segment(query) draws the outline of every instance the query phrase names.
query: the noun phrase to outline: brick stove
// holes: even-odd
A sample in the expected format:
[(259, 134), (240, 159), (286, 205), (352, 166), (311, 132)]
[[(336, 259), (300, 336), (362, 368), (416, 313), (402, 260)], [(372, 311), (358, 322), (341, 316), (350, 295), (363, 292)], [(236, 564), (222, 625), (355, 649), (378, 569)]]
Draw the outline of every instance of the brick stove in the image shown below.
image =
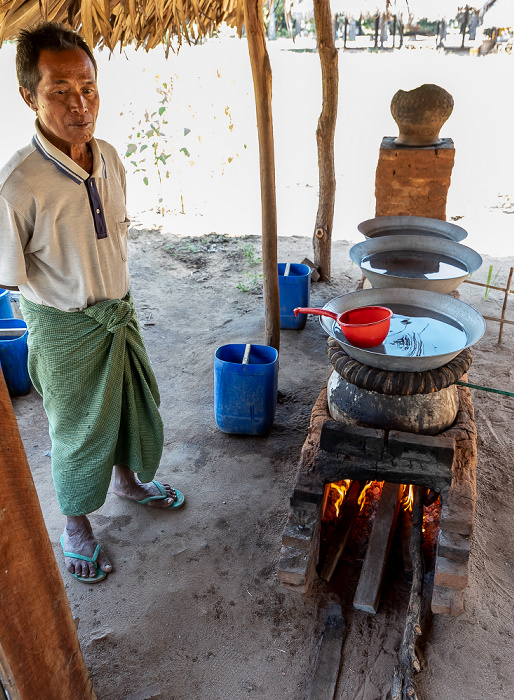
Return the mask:
[[(440, 527), (436, 552), (432, 612), (458, 616), (463, 611), (464, 591), (468, 583), (470, 543), (473, 527), (476, 496), (476, 473), (477, 457), (474, 413), (469, 389), (457, 385), (459, 408), (452, 426), (436, 435), (423, 435), (411, 432), (363, 426), (356, 421), (342, 422), (333, 420), (330, 414), (326, 388), (322, 390), (312, 410), (310, 426), (302, 451), (288, 519), (284, 530), (277, 576), (284, 586), (300, 593), (307, 593), (315, 580), (318, 561), (322, 513), (325, 491), (328, 484), (346, 479), (353, 479), (418, 485), (432, 489), (441, 495)], [(471, 360), (469, 351), (464, 351), (456, 360), (460, 368), (453, 377), (464, 378)], [(452, 368), (445, 367), (438, 377), (452, 374)]]

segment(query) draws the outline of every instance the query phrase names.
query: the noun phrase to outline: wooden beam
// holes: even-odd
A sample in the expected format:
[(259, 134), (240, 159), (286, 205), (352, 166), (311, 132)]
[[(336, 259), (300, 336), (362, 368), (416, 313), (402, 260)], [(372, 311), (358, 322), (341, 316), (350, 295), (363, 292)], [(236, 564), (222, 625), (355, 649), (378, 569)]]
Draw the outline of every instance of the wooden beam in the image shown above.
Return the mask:
[(254, 85), (260, 160), (261, 203), (262, 215), (262, 248), (265, 313), (265, 327), (266, 343), (279, 351), (280, 337), (280, 313), (277, 248), (277, 224), (275, 178), (274, 145), (271, 100), (272, 94), (272, 73), (266, 45), (262, 0), (244, 0), (244, 17)]
[(338, 95), (338, 53), (336, 48), (331, 9), (329, 0), (314, 0), (314, 13), (322, 79), (322, 108), (317, 127), (316, 134), (318, 151), (319, 199), (313, 242), (315, 264), (319, 271), (321, 281), (329, 281), (331, 276), (331, 245), (335, 199), (336, 183), (334, 157), (334, 140), (337, 115)]
[(333, 700), (341, 662), (342, 648), (346, 624), (339, 604), (333, 603), (330, 608), (320, 647), (317, 655), (315, 671), (306, 700)]
[(320, 573), (320, 578), (328, 582), (332, 578), (343, 552), (349, 536), (360, 510), (358, 499), (364, 486), (362, 482), (358, 481), (354, 481), (345, 497), (342, 505), (342, 509), (333, 537)]
[(38, 498), (4, 379), (0, 371), (0, 478), (2, 485), (2, 500), (0, 508), (0, 588), (1, 594), (0, 617), (0, 671), (7, 691), (11, 700), (32, 700), (43, 697), (47, 700), (97, 700), (82, 654), (69, 603), (44, 522)]
[(353, 604), (356, 609), (373, 613), (377, 612), (379, 604), (381, 591), (398, 515), (403, 486), (386, 482), (383, 487), (364, 561), (355, 595)]

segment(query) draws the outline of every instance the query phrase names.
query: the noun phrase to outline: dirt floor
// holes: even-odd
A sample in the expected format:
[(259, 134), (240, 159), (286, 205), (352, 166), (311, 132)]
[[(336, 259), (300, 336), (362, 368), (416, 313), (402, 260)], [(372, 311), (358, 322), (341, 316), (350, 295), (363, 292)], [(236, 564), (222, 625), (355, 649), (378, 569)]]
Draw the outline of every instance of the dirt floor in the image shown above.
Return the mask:
[[(309, 598), (284, 590), (276, 579), (280, 542), (300, 450), (306, 436), (311, 408), (329, 373), (325, 336), (317, 321), (310, 317), (304, 331), (282, 331), (278, 404), (274, 426), (268, 437), (231, 436), (218, 431), (213, 416), (213, 353), (218, 345), (230, 342), (264, 342), (263, 291), (249, 289), (259, 274), (260, 239), (212, 235), (199, 239), (133, 228), (130, 243), (132, 286), (147, 346), (160, 385), (166, 436), (164, 455), (158, 475), (187, 493), (187, 506), (179, 512), (157, 512), (112, 497), (91, 517), (95, 531), (116, 567), (103, 584), (88, 588), (67, 574), (58, 542), (63, 526), (51, 480), (47, 424), (39, 396), (34, 392), (13, 402), (55, 553), (60, 565), (74, 616), (79, 617), (79, 639), (100, 700), (216, 700), (248, 697), (299, 700), (308, 686), (319, 641), (331, 600), (341, 601), (347, 626), (337, 699), (378, 700), (387, 697), (400, 643), (409, 584), (393, 565), (388, 572), (381, 609), (376, 616), (352, 610), (352, 598), (360, 562), (344, 562), (330, 590), (320, 583)], [(423, 669), (417, 680), (422, 696), (428, 700), (497, 700), (509, 697), (514, 683), (514, 631), (512, 627), (512, 567), (514, 560), (510, 500), (514, 479), (509, 468), (514, 443), (511, 430), (514, 399), (475, 390), (474, 397), (479, 438), (478, 501), (465, 613), (456, 619), (427, 616), (421, 641)], [(485, 337), (476, 345), (469, 378), (473, 383), (513, 390), (512, 347), (514, 333), (507, 327), (502, 346), (497, 346), (498, 324), (489, 323)], [(334, 279), (330, 285), (313, 284), (311, 302), (317, 306), (355, 287), (361, 274), (349, 261), (347, 242), (336, 241), (333, 252)], [(312, 254), (309, 238), (293, 237), (279, 240), (279, 260), (298, 261)], [(502, 299), (492, 293), (485, 302), (482, 289), (463, 284), (462, 297), (488, 315), (497, 315)]]

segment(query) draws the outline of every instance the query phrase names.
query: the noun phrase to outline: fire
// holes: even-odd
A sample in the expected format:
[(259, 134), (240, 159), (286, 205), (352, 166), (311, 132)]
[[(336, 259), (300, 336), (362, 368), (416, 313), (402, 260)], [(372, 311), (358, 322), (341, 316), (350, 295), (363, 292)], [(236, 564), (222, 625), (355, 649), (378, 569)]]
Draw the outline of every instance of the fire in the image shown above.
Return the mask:
[(408, 487), (404, 487), (404, 493), (401, 504), (403, 509), (406, 511), (412, 511), (413, 505), (413, 486), (411, 483)]
[(358, 500), (358, 504), (361, 508), (361, 511), (364, 504), (366, 493), (371, 486), (374, 482), (370, 481), (368, 481), (361, 492), (359, 497)]
[(339, 515), (340, 508), (349, 489), (351, 484), (351, 480), (347, 479), (339, 483), (330, 483), (331, 488), (337, 491), (339, 495), (334, 505), (336, 512), (337, 518)]

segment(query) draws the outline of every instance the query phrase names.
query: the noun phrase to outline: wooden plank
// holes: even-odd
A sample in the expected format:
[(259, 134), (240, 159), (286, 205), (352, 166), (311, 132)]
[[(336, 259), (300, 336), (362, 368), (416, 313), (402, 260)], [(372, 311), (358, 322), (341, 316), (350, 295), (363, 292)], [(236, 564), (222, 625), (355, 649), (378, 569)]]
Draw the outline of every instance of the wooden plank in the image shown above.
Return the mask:
[(314, 674), (306, 700), (333, 700), (341, 662), (342, 648), (346, 624), (339, 604), (332, 603), (317, 656)]
[(346, 479), (369, 480), (383, 481), (402, 484), (406, 483), (423, 486), (439, 493), (447, 491), (452, 481), (452, 467), (435, 460), (431, 461), (412, 458), (401, 458), (388, 461), (377, 461), (370, 459), (363, 459), (319, 450), (316, 456), (316, 472), (320, 479), (326, 482), (334, 482)]
[(398, 515), (403, 486), (386, 482), (383, 487), (363, 565), (353, 604), (356, 609), (373, 613), (377, 613), (382, 585)]
[(272, 95), (272, 77), (270, 61), (266, 46), (265, 28), (263, 16), (263, 0), (244, 0), (244, 16), (254, 87), (259, 147), (261, 194), (263, 279), (265, 310), (265, 343), (279, 350), (280, 341), (280, 312), (277, 251), (277, 223), (275, 177), (274, 144), (271, 101)]
[(360, 510), (358, 499), (364, 486), (363, 482), (353, 481), (343, 503), (342, 509), (332, 542), (329, 548), (319, 577), (328, 582), (332, 577), (338, 564), (353, 526)]
[(2, 485), (2, 504), (0, 510), (0, 584), (1, 595), (0, 616), (0, 671), (7, 691), (11, 700), (32, 700), (43, 697), (47, 700), (95, 700), (96, 696), (83, 659), (71, 610), (45, 525), (38, 498), (4, 379), (0, 371), (0, 478)]

